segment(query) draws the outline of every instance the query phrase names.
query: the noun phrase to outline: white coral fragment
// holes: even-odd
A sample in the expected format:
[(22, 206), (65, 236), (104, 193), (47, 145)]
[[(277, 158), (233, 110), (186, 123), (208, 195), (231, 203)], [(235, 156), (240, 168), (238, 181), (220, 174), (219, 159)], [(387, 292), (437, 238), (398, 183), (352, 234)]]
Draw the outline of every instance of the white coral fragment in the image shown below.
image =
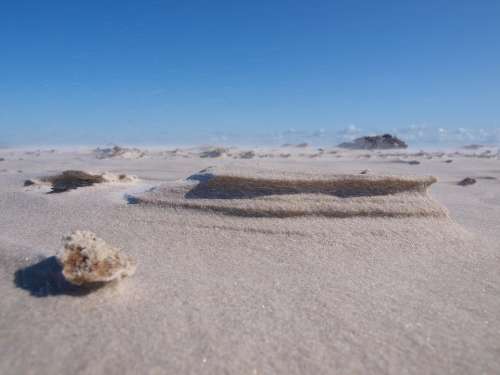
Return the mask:
[(63, 238), (64, 244), (64, 251), (59, 255), (58, 259), (63, 268), (62, 273), (67, 280), (75, 285), (79, 285), (108, 282), (128, 276), (134, 275), (136, 264), (133, 259), (123, 254), (120, 249), (110, 245), (90, 231), (76, 231)]

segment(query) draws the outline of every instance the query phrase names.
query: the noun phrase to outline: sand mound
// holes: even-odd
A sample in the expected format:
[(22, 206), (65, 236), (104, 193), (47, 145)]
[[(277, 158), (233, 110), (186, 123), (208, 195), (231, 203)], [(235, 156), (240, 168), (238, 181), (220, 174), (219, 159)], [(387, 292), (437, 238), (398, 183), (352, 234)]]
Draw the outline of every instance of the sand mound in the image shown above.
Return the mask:
[(124, 174), (117, 175), (112, 173), (95, 174), (77, 170), (67, 170), (59, 174), (43, 177), (39, 179), (29, 179), (24, 182), (24, 186), (28, 187), (31, 186), (49, 186), (52, 193), (60, 193), (83, 187), (91, 186), (95, 184), (108, 183), (129, 183), (137, 180), (136, 176), (131, 176)]
[(327, 176), (292, 173), (283, 174), (261, 171), (250, 173), (234, 172), (227, 170), (217, 171), (212, 169), (190, 176), (186, 181), (162, 185), (132, 199), (133, 203), (146, 204), (167, 207), (203, 210), (238, 216), (263, 217), (288, 217), (307, 216), (342, 217), (365, 216), (409, 217), (417, 216), (443, 217), (447, 215), (445, 209), (431, 199), (427, 194), (427, 188), (437, 180), (433, 177), (408, 177), (361, 175), (333, 175)]

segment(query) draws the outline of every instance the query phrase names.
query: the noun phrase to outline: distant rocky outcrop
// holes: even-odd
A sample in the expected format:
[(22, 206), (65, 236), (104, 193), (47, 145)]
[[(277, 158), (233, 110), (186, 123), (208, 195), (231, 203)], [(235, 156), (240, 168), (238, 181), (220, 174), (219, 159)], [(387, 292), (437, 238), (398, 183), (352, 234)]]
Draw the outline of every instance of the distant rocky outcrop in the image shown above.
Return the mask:
[(130, 159), (136, 159), (141, 158), (145, 156), (145, 152), (139, 149), (135, 148), (126, 148), (118, 146), (114, 146), (110, 148), (97, 148), (93, 151), (97, 159), (119, 158)]
[(305, 148), (309, 147), (309, 144), (305, 142), (300, 143), (296, 144), (288, 143), (283, 144), (280, 146), (284, 148), (289, 147), (301, 148)]
[(305, 142), (301, 143), (300, 143), (295, 146), (298, 148), (305, 148), (309, 146), (309, 144)]
[(226, 154), (229, 151), (225, 148), (221, 147), (216, 147), (203, 151), (199, 154), (200, 158), (215, 158), (220, 157)]
[(465, 145), (461, 148), (468, 150), (478, 150), (484, 147), (484, 145), (478, 144), (468, 144), (470, 145)]
[(250, 151), (245, 151), (240, 153), (239, 156), (240, 159), (250, 159), (254, 158), (256, 154), (255, 153), (253, 150), (248, 150)]
[(364, 136), (356, 139), (351, 142), (345, 142), (338, 145), (338, 147), (352, 149), (366, 149), (370, 150), (377, 149), (404, 149), (408, 147), (406, 143), (400, 139), (395, 136), (388, 134), (382, 134), (384, 135), (368, 136)]

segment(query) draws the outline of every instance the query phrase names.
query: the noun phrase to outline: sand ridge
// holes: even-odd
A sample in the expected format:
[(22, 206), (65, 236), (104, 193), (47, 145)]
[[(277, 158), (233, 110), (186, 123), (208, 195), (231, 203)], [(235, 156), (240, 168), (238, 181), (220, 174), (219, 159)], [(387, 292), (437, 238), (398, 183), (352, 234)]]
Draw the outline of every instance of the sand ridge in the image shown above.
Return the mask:
[(202, 210), (237, 216), (260, 217), (276, 217), (321, 216), (335, 218), (341, 218), (357, 216), (374, 217), (446, 217), (446, 210), (427, 195), (427, 188), (437, 180), (433, 177), (358, 175), (347, 174), (339, 175), (331, 175), (304, 173), (296, 173), (288, 174), (281, 171), (249, 170), (242, 171), (226, 168), (220, 170), (213, 168), (203, 170), (176, 184), (169, 183), (130, 198), (130, 202), (165, 207)]

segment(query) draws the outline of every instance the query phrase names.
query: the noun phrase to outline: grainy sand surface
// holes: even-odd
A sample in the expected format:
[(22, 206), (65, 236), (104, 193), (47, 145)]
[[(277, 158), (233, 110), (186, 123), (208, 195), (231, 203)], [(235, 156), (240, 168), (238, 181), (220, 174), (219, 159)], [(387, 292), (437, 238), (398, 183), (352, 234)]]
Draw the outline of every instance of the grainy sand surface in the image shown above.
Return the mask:
[[(243, 160), (225, 156), (218, 158), (200, 158), (191, 150), (151, 154), (140, 158), (97, 158), (89, 152), (44, 152), (0, 151), (0, 179), (0, 374), (177, 374), (181, 373), (284, 374), (444, 374), (500, 374), (500, 159), (452, 155), (453, 163), (445, 163), (449, 155), (412, 154), (407, 160), (420, 160), (420, 165), (394, 162), (402, 158), (400, 153), (391, 156), (375, 153), (299, 151), (303, 154), (279, 157), (290, 149), (263, 152), (278, 155)], [(367, 168), (369, 175), (437, 176), (438, 180), (429, 190), (431, 202), (446, 210), (448, 215), (416, 217), (347, 217), (302, 216), (290, 218), (228, 216), (208, 210), (136, 204), (129, 199), (154, 186), (179, 183), (189, 176), (209, 166), (246, 170), (261, 168), (282, 173), (357, 174)], [(52, 257), (61, 249), (61, 237), (75, 229), (90, 230), (138, 260), (136, 275), (87, 294), (74, 294), (51, 287), (48, 270), (55, 266)], [(140, 177), (138, 182), (96, 185), (51, 195), (41, 187), (23, 187), (24, 180), (55, 174), (68, 169), (134, 175)], [(467, 176), (478, 178), (476, 184), (464, 188), (455, 184)]]

